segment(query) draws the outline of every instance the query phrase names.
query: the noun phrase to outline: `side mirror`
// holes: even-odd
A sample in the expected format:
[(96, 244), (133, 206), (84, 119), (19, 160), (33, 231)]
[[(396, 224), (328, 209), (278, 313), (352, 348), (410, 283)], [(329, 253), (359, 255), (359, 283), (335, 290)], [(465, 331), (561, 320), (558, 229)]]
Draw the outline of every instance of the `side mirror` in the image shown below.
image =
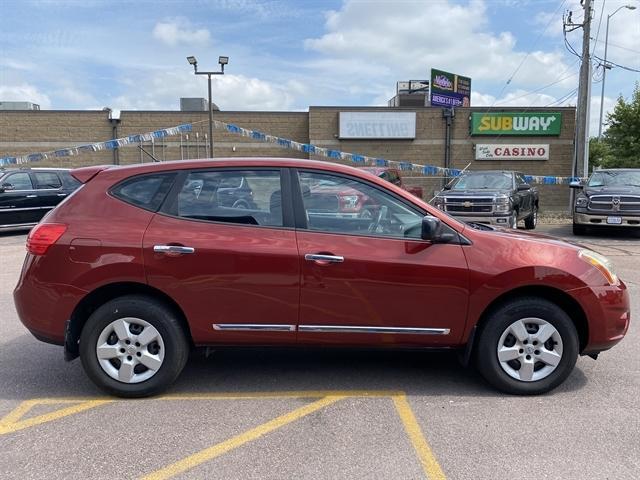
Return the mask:
[(582, 189), (583, 187), (582, 183), (579, 181), (572, 181), (574, 182), (570, 182), (569, 186), (573, 189)]
[(0, 193), (3, 193), (8, 190), (13, 190), (14, 188), (12, 184), (10, 183), (2, 183), (4, 184), (0, 185)]
[(443, 189), (444, 190), (451, 190), (451, 186), (452, 185), (448, 184), (444, 186)]
[(527, 183), (523, 183), (525, 184), (519, 184), (517, 190), (520, 191), (526, 191), (531, 189), (531, 186)]
[(431, 216), (426, 216), (422, 219), (421, 238), (424, 240), (430, 241), (435, 243), (441, 238), (444, 230), (441, 222), (438, 218)]

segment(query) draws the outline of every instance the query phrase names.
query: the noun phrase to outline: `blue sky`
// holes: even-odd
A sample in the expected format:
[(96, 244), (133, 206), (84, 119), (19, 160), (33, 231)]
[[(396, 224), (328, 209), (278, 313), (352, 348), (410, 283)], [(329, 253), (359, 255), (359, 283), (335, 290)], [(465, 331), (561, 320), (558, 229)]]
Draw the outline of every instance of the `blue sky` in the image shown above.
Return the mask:
[[(579, 60), (565, 49), (562, 34), (562, 14), (572, 9), (574, 22), (583, 19), (579, 0), (397, 0), (393, 1), (347, 0), (310, 1), (264, 0), (137, 0), (0, 0), (0, 101), (30, 100), (48, 109), (100, 109), (107, 106), (115, 110), (156, 109), (178, 109), (180, 96), (206, 96), (206, 79), (194, 76), (184, 57), (195, 54), (202, 69), (216, 68), (219, 54), (231, 57), (224, 76), (215, 77), (214, 100), (223, 110), (306, 110), (309, 105), (384, 105), (394, 93), (396, 80), (428, 78), (432, 66), (472, 77), (472, 105), (545, 106), (575, 104)], [(640, 0), (595, 0), (592, 31), (595, 54), (603, 57), (606, 16), (627, 3), (639, 8), (619, 11), (610, 21), (608, 60), (640, 71)], [(617, 68), (607, 71), (605, 109), (609, 111), (619, 94), (629, 98), (640, 74)], [(594, 61), (591, 133), (597, 131), (602, 70)], [(581, 29), (567, 36), (577, 51), (581, 49)]]

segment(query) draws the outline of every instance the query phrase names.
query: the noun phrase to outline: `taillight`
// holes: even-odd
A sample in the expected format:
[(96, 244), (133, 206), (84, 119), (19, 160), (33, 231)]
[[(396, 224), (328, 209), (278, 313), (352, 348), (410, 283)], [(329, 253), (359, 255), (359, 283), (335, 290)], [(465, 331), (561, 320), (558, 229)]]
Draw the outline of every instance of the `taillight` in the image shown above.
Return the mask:
[(46, 223), (42, 224), (39, 224), (32, 229), (27, 238), (26, 248), (29, 253), (36, 255), (44, 255), (52, 244), (53, 245), (63, 234), (67, 230), (67, 225), (51, 223)]

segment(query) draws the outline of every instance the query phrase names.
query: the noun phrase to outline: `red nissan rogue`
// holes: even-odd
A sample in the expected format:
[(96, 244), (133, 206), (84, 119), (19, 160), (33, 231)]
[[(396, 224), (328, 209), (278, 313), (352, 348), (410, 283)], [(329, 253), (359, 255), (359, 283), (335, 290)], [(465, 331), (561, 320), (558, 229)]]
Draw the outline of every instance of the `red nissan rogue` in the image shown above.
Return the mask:
[[(193, 346), (304, 346), (417, 347), (460, 350), (465, 361), (472, 361), (490, 384), (503, 391), (522, 395), (547, 392), (568, 378), (579, 354), (595, 357), (624, 338), (630, 319), (629, 295), (624, 283), (617, 278), (608, 260), (595, 252), (554, 239), (480, 225), (461, 223), (395, 185), (353, 168), (325, 162), (291, 159), (235, 159), (166, 162), (124, 167), (86, 167), (71, 172), (83, 185), (40, 222), (28, 235), (26, 259), (14, 295), (18, 313), (25, 326), (40, 340), (64, 346), (66, 360), (80, 356), (85, 372), (99, 387), (116, 396), (137, 397), (155, 394), (168, 387), (181, 372)], [(356, 216), (333, 209), (315, 209), (310, 184), (352, 191), (375, 206), (374, 214)], [(235, 203), (224, 186), (242, 182), (252, 191), (252, 205)]]

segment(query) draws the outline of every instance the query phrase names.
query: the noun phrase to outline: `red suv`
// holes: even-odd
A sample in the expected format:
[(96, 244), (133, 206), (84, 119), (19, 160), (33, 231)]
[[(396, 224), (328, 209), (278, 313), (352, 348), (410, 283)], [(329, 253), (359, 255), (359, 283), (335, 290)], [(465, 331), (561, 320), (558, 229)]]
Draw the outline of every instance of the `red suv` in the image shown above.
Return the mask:
[[(28, 236), (26, 260), (14, 295), (20, 319), (38, 339), (63, 346), (67, 360), (80, 356), (85, 371), (98, 386), (115, 395), (134, 397), (155, 394), (168, 387), (182, 371), (192, 346), (294, 345), (416, 347), (460, 350), (492, 385), (508, 393), (531, 394), (549, 391), (568, 377), (579, 354), (594, 356), (621, 341), (627, 330), (631, 313), (626, 285), (617, 278), (607, 259), (594, 252), (551, 238), (459, 222), (395, 185), (356, 169), (325, 162), (290, 159), (220, 159), (114, 167), (88, 167), (71, 172), (83, 185), (45, 218)], [(310, 185), (352, 190), (376, 207), (374, 216), (353, 216), (314, 210)], [(241, 180), (252, 190), (252, 204), (239, 207), (220, 201), (218, 189)]]

